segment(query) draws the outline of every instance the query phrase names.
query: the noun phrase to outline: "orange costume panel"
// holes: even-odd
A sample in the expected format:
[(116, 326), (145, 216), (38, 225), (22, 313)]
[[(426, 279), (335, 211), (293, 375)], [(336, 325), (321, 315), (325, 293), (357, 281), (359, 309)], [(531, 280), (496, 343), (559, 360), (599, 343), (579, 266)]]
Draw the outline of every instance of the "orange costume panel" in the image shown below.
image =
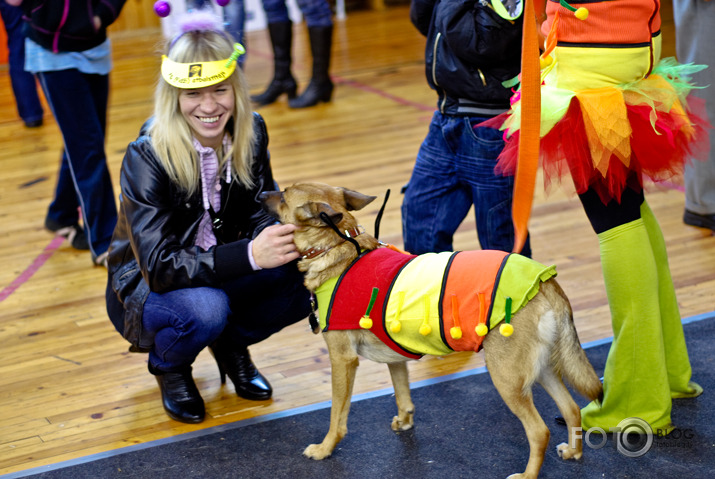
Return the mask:
[[(574, 8), (583, 7), (588, 9), (589, 14), (587, 20), (582, 20), (571, 14), (557, 1), (547, 1), (546, 10), (549, 19), (542, 24), (542, 33), (547, 36), (551, 30), (555, 12), (559, 12), (559, 23), (558, 40), (562, 42), (589, 44), (642, 44), (649, 45), (654, 32), (659, 32), (661, 27), (661, 18), (659, 14), (660, 0), (619, 0), (583, 2), (569, 2)], [(644, 25), (641, 19), (651, 17), (650, 25)]]

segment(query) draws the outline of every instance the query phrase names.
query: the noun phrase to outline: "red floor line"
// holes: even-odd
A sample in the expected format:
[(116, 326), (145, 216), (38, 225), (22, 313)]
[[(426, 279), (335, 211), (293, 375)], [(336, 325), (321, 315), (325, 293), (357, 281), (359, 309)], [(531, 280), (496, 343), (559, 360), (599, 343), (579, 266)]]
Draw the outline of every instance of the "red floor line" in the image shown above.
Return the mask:
[(64, 242), (65, 238), (61, 236), (55, 236), (52, 240), (35, 259), (30, 266), (23, 271), (12, 283), (0, 291), (0, 302), (4, 301), (22, 285), (30, 279), (40, 268), (54, 253), (61, 245)]
[(366, 92), (375, 94), (391, 100), (403, 106), (411, 106), (423, 111), (434, 111), (435, 107), (426, 105), (408, 100), (404, 98), (394, 95), (355, 80), (350, 80), (336, 76), (332, 76), (336, 83), (350, 86), (354, 88), (362, 90)]

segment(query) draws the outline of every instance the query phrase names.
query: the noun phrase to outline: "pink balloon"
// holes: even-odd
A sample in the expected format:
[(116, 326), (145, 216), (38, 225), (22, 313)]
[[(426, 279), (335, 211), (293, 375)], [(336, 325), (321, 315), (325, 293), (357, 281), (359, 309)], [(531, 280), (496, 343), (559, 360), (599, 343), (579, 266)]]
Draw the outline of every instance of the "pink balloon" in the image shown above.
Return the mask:
[(154, 10), (157, 15), (162, 18), (166, 17), (171, 13), (171, 7), (168, 1), (162, 0), (157, 0), (154, 5)]

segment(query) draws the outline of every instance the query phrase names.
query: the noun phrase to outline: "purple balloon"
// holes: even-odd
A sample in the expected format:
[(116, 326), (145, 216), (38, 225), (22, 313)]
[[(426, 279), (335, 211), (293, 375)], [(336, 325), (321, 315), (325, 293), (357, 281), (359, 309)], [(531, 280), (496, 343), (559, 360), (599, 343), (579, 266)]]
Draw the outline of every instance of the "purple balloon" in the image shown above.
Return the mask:
[(171, 13), (171, 7), (168, 1), (162, 0), (157, 0), (154, 5), (154, 10), (157, 15), (162, 18), (166, 17)]
[(216, 2), (219, 6), (223, 7), (227, 5), (230, 1), (231, 0), (216, 0)]

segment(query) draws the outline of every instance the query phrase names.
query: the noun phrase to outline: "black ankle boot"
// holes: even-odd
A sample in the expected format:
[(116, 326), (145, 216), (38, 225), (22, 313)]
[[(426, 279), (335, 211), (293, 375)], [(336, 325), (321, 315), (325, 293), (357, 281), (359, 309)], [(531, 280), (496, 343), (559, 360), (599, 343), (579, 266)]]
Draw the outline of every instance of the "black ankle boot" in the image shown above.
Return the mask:
[(297, 90), (297, 84), (292, 75), (287, 78), (279, 79), (276, 75), (272, 80), (264, 92), (260, 94), (251, 96), (251, 100), (258, 105), (262, 106), (274, 103), (282, 94), (286, 93), (289, 99), (289, 101), (295, 98)]
[(329, 103), (331, 99), (334, 85), (331, 80), (323, 80), (323, 81), (312, 79), (302, 94), (297, 98), (289, 100), (289, 107), (295, 109), (304, 108), (314, 106), (321, 102)]
[(161, 391), (163, 406), (169, 417), (175, 420), (186, 423), (199, 423), (203, 421), (205, 416), (205, 408), (203, 400), (196, 386), (191, 373), (191, 366), (179, 372), (164, 372), (153, 369), (150, 364), (149, 370), (156, 378)]
[(332, 38), (333, 26), (326, 27), (309, 27), (308, 30), (313, 61), (312, 77), (308, 86), (302, 94), (296, 98), (288, 101), (290, 108), (303, 108), (313, 106), (321, 102), (329, 102), (331, 99), (334, 85), (329, 75), (329, 69), (331, 56)]
[(243, 398), (251, 400), (269, 400), (272, 396), (272, 388), (267, 380), (256, 368), (252, 361), (248, 350), (244, 348), (237, 350), (231, 347), (220, 345), (216, 342), (211, 346), (210, 350), (217, 362), (221, 379), (221, 384), (225, 384), (225, 377), (227, 374), (234, 384), (237, 395)]
[(275, 102), (282, 94), (286, 93), (289, 99), (295, 98), (297, 89), (297, 84), (291, 73), (292, 22), (278, 22), (269, 24), (268, 28), (274, 55), (274, 76), (271, 82), (263, 93), (251, 96), (251, 100), (260, 105), (267, 105)]

